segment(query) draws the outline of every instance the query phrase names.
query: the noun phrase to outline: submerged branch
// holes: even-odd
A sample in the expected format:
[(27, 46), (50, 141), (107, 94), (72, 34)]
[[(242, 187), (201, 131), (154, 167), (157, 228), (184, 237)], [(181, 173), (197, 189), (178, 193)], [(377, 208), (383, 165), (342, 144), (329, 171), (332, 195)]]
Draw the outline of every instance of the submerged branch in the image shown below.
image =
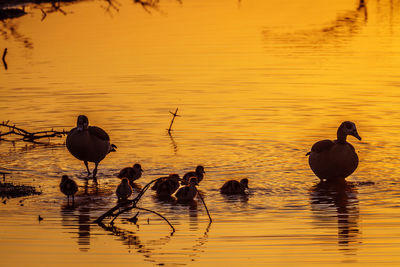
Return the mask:
[[(172, 235), (175, 231), (175, 228), (173, 226), (168, 220), (168, 219), (159, 213), (155, 211), (149, 209), (138, 207), (137, 208), (137, 204), (143, 195), (150, 187), (153, 183), (163, 178), (159, 178), (154, 180), (153, 180), (144, 186), (144, 187), (134, 199), (125, 201), (117, 204), (117, 205), (110, 209), (95, 220), (94, 223), (96, 223), (101, 226), (102, 225), (104, 225), (103, 220), (107, 217), (113, 217), (113, 218), (109, 224), (113, 224), (114, 220), (121, 214), (131, 210), (133, 209), (144, 210), (155, 214), (159, 216), (167, 222), (172, 229)], [(125, 208), (121, 210), (119, 209), (122, 207), (128, 205), (132, 205), (130, 206)]]
[(175, 232), (175, 228), (173, 226), (168, 220), (168, 219), (164, 217), (164, 216), (157, 212), (149, 209), (138, 207), (134, 207), (137, 209), (147, 211), (155, 214), (159, 216), (165, 220), (169, 225), (172, 229), (172, 231), (171, 235)]
[(210, 221), (210, 225), (212, 223), (212, 219), (210, 215), (209, 211), (203, 198), (201, 194), (197, 189), (196, 187), (195, 187), (200, 198), (205, 208)]
[[(94, 222), (95, 223), (100, 224), (105, 218), (110, 217), (115, 217), (111, 220), (113, 221), (121, 214), (134, 208), (136, 208), (136, 206), (140, 199), (146, 191), (147, 191), (151, 184), (163, 178), (159, 178), (154, 180), (153, 180), (144, 186), (143, 188), (136, 197), (136, 198), (119, 203), (115, 206), (97, 218)], [(131, 206), (126, 208), (121, 211), (119, 211), (120, 208), (129, 205), (133, 205)], [(118, 210), (118, 211), (119, 212), (115, 213), (114, 212)]]
[(5, 70), (9, 69), (8, 68), (5, 58), (7, 53), (7, 48), (5, 48), (2, 56), (2, 60)]
[(177, 107), (174, 113), (170, 111), (170, 112), (173, 116), (172, 120), (171, 121), (170, 125), (168, 129), (168, 134), (171, 135), (172, 126), (175, 119), (175, 117), (180, 117), (180, 115), (177, 115), (178, 109)]
[(4, 120), (0, 125), (0, 127), (8, 128), (8, 132), (4, 133), (0, 132), (0, 140), (2, 140), (2, 136), (13, 134), (19, 136), (20, 136), (23, 141), (31, 142), (35, 142), (35, 140), (43, 138), (58, 137), (63, 137), (61, 136), (66, 135), (70, 132), (64, 130), (62, 131), (56, 131), (52, 129), (50, 130), (34, 132), (29, 132), (21, 128), (17, 127), (14, 125), (9, 125), (9, 121), (4, 122)]

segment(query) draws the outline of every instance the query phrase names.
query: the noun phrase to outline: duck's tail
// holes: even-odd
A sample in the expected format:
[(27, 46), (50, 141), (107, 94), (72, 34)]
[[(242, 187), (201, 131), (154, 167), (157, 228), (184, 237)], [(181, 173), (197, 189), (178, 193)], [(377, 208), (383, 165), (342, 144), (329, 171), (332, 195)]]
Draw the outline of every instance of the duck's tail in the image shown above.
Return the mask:
[(116, 152), (117, 150), (116, 151), (117, 146), (113, 144), (111, 144), (110, 147), (110, 151), (108, 152)]

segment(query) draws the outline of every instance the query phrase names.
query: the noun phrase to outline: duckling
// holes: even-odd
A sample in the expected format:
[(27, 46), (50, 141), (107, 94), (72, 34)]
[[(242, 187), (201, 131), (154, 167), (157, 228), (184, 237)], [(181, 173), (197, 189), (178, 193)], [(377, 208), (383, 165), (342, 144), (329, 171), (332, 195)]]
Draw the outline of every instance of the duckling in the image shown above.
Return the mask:
[(99, 163), (104, 159), (109, 152), (115, 151), (116, 146), (110, 143), (110, 139), (108, 134), (102, 129), (98, 127), (94, 126), (89, 126), (88, 118), (84, 115), (79, 115), (77, 121), (77, 127), (71, 129), (67, 136), (66, 140), (66, 144), (67, 148), (72, 155), (76, 158), (83, 161), (86, 167), (89, 176), (91, 173), (88, 166), (88, 162), (95, 162), (95, 167), (93, 171), (93, 180), (96, 176)]
[(167, 177), (165, 177), (157, 181), (155, 185), (151, 188), (156, 191), (157, 195), (159, 198), (170, 198), (173, 193), (179, 188), (179, 175), (177, 174), (171, 174)]
[(59, 185), (60, 189), (60, 191), (66, 195), (67, 196), (68, 204), (70, 196), (72, 196), (72, 201), (74, 204), (74, 196), (77, 191), (78, 191), (78, 187), (75, 181), (71, 179), (66, 175), (63, 175), (61, 181)]
[(337, 131), (337, 140), (323, 140), (318, 142), (313, 145), (311, 151), (306, 154), (309, 158), (309, 163), (310, 167), (316, 176), (323, 180), (334, 182), (343, 182), (345, 178), (352, 174), (357, 168), (359, 160), (354, 148), (351, 144), (346, 141), (347, 135), (351, 135), (360, 140), (362, 140), (358, 133), (355, 123), (348, 121), (344, 121), (339, 127)]
[(198, 183), (203, 180), (204, 174), (205, 173), (204, 168), (204, 167), (200, 165), (198, 166), (197, 166), (195, 171), (189, 172), (184, 175), (182, 181), (182, 185), (187, 185), (191, 177), (193, 177), (197, 178), (197, 183)]
[(122, 178), (121, 181), (116, 190), (116, 194), (118, 198), (118, 201), (122, 200), (122, 201), (126, 200), (131, 196), (133, 191), (131, 185), (130, 187), (129, 180), (126, 178)]
[(189, 179), (189, 185), (184, 186), (180, 188), (179, 189), (176, 193), (175, 195), (179, 203), (180, 202), (189, 202), (193, 200), (196, 196), (197, 194), (197, 190), (196, 185), (198, 185), (197, 178), (193, 177)]
[(143, 170), (140, 164), (137, 163), (132, 166), (134, 167), (126, 167), (122, 169), (119, 173), (117, 177), (120, 178), (128, 178), (130, 182), (132, 182), (140, 178), (142, 174)]
[(170, 180), (178, 182), (177, 187), (175, 190), (179, 188), (179, 181), (180, 179), (178, 174), (170, 174), (169, 176), (163, 177), (158, 178), (154, 184), (151, 188), (151, 189), (156, 191), (158, 187), (163, 181)]
[(240, 182), (233, 180), (226, 181), (222, 187), (220, 188), (220, 192), (223, 194), (245, 194), (245, 192), (248, 187), (248, 179), (246, 178), (242, 179), (241, 178)]

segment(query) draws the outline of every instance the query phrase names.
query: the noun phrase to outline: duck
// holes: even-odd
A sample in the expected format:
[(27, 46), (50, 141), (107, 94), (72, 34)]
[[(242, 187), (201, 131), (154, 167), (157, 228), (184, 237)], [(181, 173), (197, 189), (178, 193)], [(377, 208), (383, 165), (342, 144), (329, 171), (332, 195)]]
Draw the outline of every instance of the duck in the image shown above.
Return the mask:
[(78, 190), (78, 187), (75, 181), (71, 179), (66, 175), (63, 175), (61, 181), (59, 185), (60, 189), (60, 191), (66, 195), (67, 197), (68, 203), (69, 201), (70, 196), (72, 196), (72, 201), (74, 204), (74, 196)]
[(98, 127), (94, 126), (89, 126), (89, 122), (88, 118), (84, 115), (79, 115), (77, 119), (77, 127), (70, 130), (67, 136), (66, 141), (66, 145), (69, 152), (76, 158), (84, 162), (89, 177), (91, 173), (88, 166), (88, 162), (92, 162), (95, 163), (95, 167), (93, 170), (93, 179), (95, 179), (97, 172), (99, 163), (106, 157), (108, 153), (115, 151), (116, 146), (110, 143), (110, 138), (108, 134), (102, 129)]
[(171, 174), (167, 177), (163, 177), (159, 178), (151, 189), (156, 190), (157, 196), (157, 197), (162, 199), (169, 198), (170, 198), (173, 193), (179, 188), (179, 183), (180, 179), (178, 174)]
[(236, 194), (244, 194), (246, 193), (246, 189), (248, 189), (248, 180), (249, 179), (245, 178), (239, 181), (233, 180), (226, 181), (220, 189), (220, 192), (223, 194), (231, 194), (229, 195)]
[(198, 185), (197, 178), (193, 177), (189, 179), (189, 185), (186, 185), (180, 188), (179, 189), (176, 193), (175, 196), (180, 203), (185, 203), (193, 201), (196, 196), (198, 192), (197, 191), (196, 185)]
[(205, 171), (203, 166), (200, 165), (196, 167), (195, 171), (193, 171), (189, 172), (184, 175), (181, 183), (183, 184), (181, 185), (188, 185), (190, 178), (194, 177), (197, 178), (197, 183), (201, 182), (203, 180)]
[(122, 201), (126, 200), (131, 196), (133, 191), (128, 179), (126, 178), (122, 178), (121, 181), (116, 190), (116, 194), (118, 198), (118, 201)]
[(143, 170), (140, 164), (137, 163), (132, 166), (134, 167), (126, 167), (122, 169), (121, 170), (117, 176), (119, 178), (128, 178), (129, 181), (132, 182), (140, 178), (142, 175)]
[(311, 151), (306, 154), (309, 158), (309, 166), (314, 173), (321, 181), (336, 182), (342, 182), (357, 169), (359, 161), (357, 154), (352, 144), (346, 141), (348, 135), (351, 135), (361, 141), (362, 139), (358, 133), (355, 123), (350, 121), (342, 122), (337, 131), (337, 140), (322, 140), (317, 142), (312, 146)]

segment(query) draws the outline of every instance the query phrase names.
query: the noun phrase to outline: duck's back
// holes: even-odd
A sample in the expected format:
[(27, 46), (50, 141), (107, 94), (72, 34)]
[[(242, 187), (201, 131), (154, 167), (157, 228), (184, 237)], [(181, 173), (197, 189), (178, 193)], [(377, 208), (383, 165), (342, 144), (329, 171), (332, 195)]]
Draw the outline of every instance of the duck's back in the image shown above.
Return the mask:
[(66, 195), (74, 195), (78, 190), (77, 184), (72, 180), (67, 180), (61, 183), (60, 184), (60, 188), (61, 192), (65, 194)]
[(186, 201), (193, 200), (197, 193), (196, 189), (189, 186), (184, 186), (179, 189), (175, 195), (178, 200), (182, 201)]
[(119, 184), (116, 190), (116, 193), (119, 198), (126, 199), (132, 194), (132, 188), (128, 185), (130, 184), (125, 184), (121, 183), (120, 186)]
[(220, 192), (224, 194), (241, 194), (245, 192), (245, 187), (239, 182), (235, 180), (231, 180), (226, 182), (225, 182), (223, 186), (220, 188)]
[(309, 157), (309, 164), (312, 170), (320, 179), (333, 180), (340, 179), (344, 179), (355, 171), (358, 165), (358, 157), (355, 151), (353, 146), (347, 142), (343, 144), (336, 141), (324, 140), (316, 143), (313, 147)]

